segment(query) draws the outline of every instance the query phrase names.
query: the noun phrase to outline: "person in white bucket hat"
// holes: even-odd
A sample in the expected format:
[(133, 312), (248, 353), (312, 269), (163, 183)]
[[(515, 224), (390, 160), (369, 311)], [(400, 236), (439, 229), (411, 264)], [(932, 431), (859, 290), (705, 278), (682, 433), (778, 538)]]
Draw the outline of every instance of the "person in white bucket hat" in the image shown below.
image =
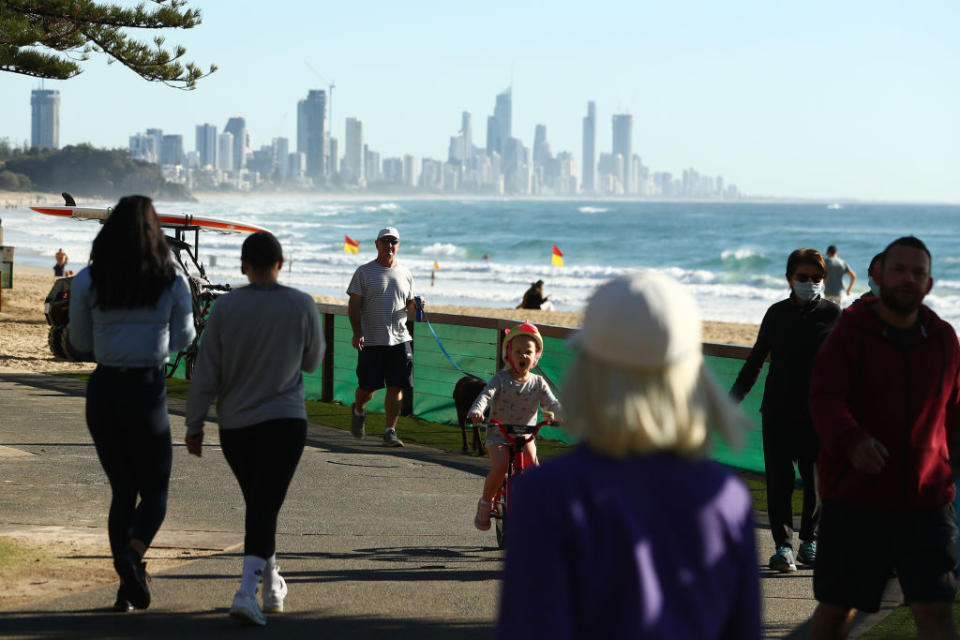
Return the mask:
[[(567, 428), (583, 440), (572, 453), (543, 464), (517, 480), (508, 536), (497, 637), (605, 637), (760, 638), (760, 599), (750, 493), (731, 470), (707, 458), (711, 432), (717, 432), (733, 446), (739, 446), (748, 423), (703, 366), (700, 311), (685, 287), (665, 276), (647, 271), (615, 279), (599, 287), (588, 301), (582, 328), (571, 341), (578, 352), (564, 380), (562, 394)], [(520, 543), (536, 539), (536, 547)]]

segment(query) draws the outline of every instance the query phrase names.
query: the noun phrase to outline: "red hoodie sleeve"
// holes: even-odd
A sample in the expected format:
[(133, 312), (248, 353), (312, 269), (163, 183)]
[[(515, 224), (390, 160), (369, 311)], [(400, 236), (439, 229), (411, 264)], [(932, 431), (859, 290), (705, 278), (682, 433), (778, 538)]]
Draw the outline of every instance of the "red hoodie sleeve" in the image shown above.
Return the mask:
[(842, 455), (849, 459), (854, 448), (869, 435), (854, 418), (848, 406), (848, 400), (853, 384), (853, 376), (862, 369), (856, 358), (862, 356), (863, 351), (859, 346), (862, 336), (848, 319), (842, 315), (836, 326), (822, 345), (815, 360), (810, 389), (810, 407), (812, 418), (822, 446), (832, 455)]

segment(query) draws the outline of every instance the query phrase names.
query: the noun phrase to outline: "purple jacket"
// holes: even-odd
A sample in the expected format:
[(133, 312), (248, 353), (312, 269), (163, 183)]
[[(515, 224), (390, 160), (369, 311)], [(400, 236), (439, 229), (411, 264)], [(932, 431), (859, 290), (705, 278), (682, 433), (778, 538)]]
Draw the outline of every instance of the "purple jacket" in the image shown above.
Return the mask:
[(617, 460), (582, 447), (527, 474), (515, 481), (506, 535), (507, 548), (497, 636), (501, 638), (661, 638), (668, 639), (761, 638), (760, 599), (751, 502), (748, 490), (728, 469), (712, 461), (691, 461), (668, 453)]

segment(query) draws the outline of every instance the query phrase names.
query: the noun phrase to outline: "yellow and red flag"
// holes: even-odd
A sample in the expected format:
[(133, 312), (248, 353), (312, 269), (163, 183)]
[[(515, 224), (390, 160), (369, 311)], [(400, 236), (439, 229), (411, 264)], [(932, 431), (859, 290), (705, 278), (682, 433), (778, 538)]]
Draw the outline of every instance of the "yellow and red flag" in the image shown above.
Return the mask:
[(563, 267), (563, 252), (554, 244), (552, 248), (552, 265), (554, 266)]
[(435, 261), (433, 267), (433, 269), (438, 270), (440, 269), (440, 267), (437, 261)]
[(344, 251), (347, 252), (357, 254), (359, 250), (359, 242), (346, 235), (345, 236)]

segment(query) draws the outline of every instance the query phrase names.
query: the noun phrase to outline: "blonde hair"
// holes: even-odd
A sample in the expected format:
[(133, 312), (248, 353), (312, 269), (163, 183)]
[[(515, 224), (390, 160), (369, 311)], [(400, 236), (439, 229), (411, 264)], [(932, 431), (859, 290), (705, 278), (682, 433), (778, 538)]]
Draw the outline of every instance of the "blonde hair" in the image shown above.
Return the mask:
[(577, 434), (593, 449), (614, 457), (669, 451), (691, 457), (701, 457), (707, 454), (709, 430), (717, 431), (734, 448), (741, 446), (749, 422), (704, 367), (702, 356), (698, 353), (661, 369), (630, 369), (599, 360), (581, 350), (566, 374), (562, 396), (567, 429)]

